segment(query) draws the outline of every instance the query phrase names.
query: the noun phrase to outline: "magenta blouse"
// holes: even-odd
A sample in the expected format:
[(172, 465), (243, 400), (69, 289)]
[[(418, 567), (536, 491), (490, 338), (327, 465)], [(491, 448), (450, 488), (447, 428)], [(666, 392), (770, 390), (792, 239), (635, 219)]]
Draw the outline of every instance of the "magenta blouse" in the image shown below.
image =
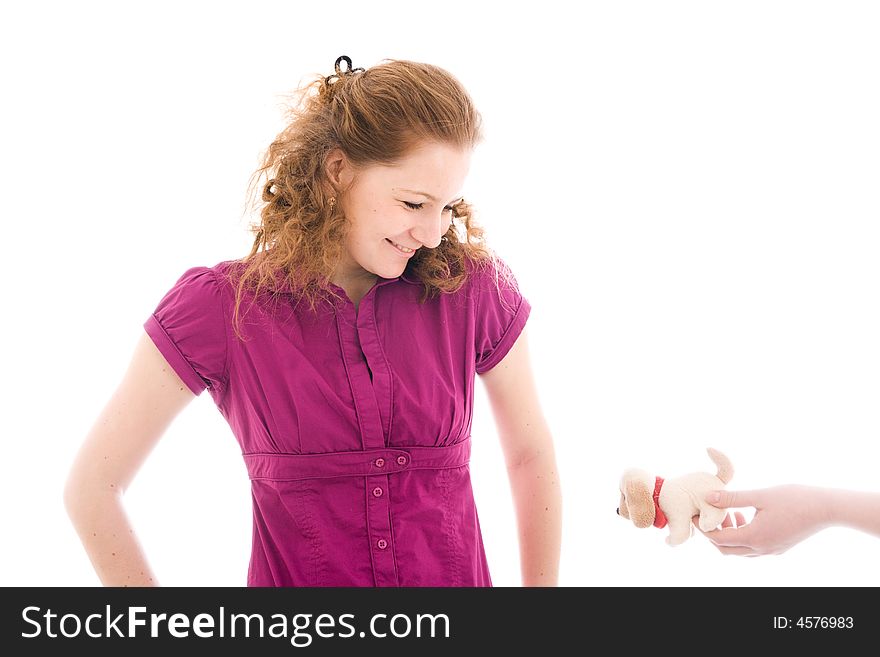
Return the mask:
[(240, 341), (231, 327), (236, 291), (223, 275), (234, 261), (224, 261), (212, 267), (198, 266), (185, 270), (143, 326), (171, 367), (197, 396), (207, 388), (240, 445), (251, 484), (253, 515), (252, 549), (247, 580), (248, 586), (491, 586), (469, 471), (475, 375), (489, 371), (506, 355), (523, 329), (531, 310), (513, 278), (496, 282), (491, 269), (474, 269), (461, 290), (419, 303), (422, 284), (408, 272), (395, 279), (378, 279), (356, 309), (340, 286), (341, 301), (323, 301), (313, 313), (305, 302), (298, 304), (287, 286), (275, 301), (263, 294), (249, 309), (254, 294), (244, 293), (240, 309), (246, 342)]

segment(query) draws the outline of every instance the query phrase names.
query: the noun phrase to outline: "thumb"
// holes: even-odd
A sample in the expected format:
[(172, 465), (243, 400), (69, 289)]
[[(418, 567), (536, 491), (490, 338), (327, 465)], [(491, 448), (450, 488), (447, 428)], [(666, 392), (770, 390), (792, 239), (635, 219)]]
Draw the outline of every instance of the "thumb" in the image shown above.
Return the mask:
[(757, 495), (755, 491), (742, 491), (717, 490), (708, 492), (705, 498), (707, 502), (718, 508), (737, 508), (755, 506), (757, 501)]

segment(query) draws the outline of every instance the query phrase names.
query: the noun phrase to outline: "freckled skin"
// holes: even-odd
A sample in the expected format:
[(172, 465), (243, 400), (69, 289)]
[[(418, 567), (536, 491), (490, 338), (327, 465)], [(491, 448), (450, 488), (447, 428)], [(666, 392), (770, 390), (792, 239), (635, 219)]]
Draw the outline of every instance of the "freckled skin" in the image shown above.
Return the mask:
[(126, 516), (122, 502), (125, 491), (145, 456), (161, 436), (166, 424), (196, 397), (170, 368), (148, 335), (144, 333), (137, 345), (125, 377), (107, 403), (83, 442), (69, 473), (64, 492), (65, 507), (102, 583), (108, 586), (154, 586), (156, 582), (136, 535)]
[[(342, 262), (331, 280), (344, 289), (356, 304), (378, 277), (395, 278), (402, 274), (408, 261), (387, 240), (415, 249), (436, 248), (452, 222), (452, 212), (448, 208), (461, 198), (463, 185), (470, 166), (471, 151), (430, 141), (417, 147), (391, 166), (375, 165), (355, 169), (343, 159), (334, 165), (335, 160), (328, 159), (328, 175), (336, 188), (346, 190), (339, 194), (339, 204), (350, 223)], [(434, 197), (435, 201), (411, 191), (423, 192)], [(406, 203), (421, 205), (418, 209), (409, 208)]]

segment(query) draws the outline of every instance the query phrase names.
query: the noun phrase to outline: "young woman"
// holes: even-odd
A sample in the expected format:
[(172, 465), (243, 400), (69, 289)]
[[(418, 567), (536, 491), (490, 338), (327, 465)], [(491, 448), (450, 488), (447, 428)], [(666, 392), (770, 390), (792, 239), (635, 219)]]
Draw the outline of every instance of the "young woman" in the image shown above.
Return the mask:
[(206, 388), (239, 442), (252, 484), (253, 540), (247, 583), (252, 586), (491, 586), (468, 467), (476, 374), (485, 387), (503, 447), (517, 517), (523, 586), (557, 585), (561, 528), (561, 496), (552, 440), (534, 387), (525, 329), (530, 308), (509, 268), (489, 250), (462, 194), (472, 152), (480, 137), (480, 117), (467, 93), (453, 76), (434, 65), (391, 60), (364, 71), (343, 56), (337, 60), (335, 73), (306, 87), (288, 125), (271, 145), (255, 178), (263, 199), (253, 247), (247, 257), (187, 269), (148, 318), (126, 375), (78, 452), (65, 489), (66, 507), (102, 583), (116, 587), (158, 584), (124, 511), (123, 493), (170, 422)]

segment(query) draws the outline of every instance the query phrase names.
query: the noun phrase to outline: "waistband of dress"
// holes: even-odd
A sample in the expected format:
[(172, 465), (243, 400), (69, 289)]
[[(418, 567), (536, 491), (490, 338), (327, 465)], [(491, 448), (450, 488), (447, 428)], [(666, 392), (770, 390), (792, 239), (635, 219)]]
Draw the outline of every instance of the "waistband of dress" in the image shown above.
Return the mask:
[(457, 468), (468, 464), (471, 450), (471, 441), (469, 437), (453, 445), (440, 447), (409, 446), (405, 447), (390, 447), (356, 451), (334, 452), (310, 454), (270, 453), (251, 453), (243, 455), (250, 480), (292, 481), (305, 479), (360, 476), (385, 475), (411, 470)]

